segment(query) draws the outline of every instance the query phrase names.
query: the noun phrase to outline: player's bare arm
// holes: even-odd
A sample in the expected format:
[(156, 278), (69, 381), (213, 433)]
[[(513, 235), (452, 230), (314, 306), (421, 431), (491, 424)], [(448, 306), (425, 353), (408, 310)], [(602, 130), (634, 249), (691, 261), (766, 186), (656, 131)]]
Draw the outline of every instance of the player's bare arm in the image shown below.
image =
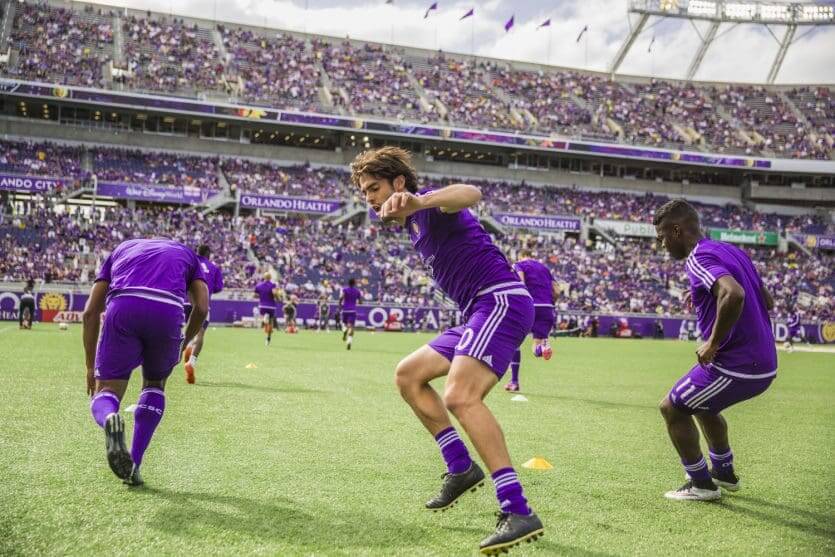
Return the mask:
[(189, 286), (189, 297), (193, 306), (186, 329), (184, 341), (181, 348), (184, 350), (201, 329), (202, 325), (208, 314), (209, 308), (209, 297), (207, 285), (203, 280), (193, 280)]
[(99, 335), (101, 315), (104, 311), (106, 294), (110, 283), (106, 281), (97, 281), (93, 286), (83, 313), (83, 341), (85, 352), (87, 393), (92, 396), (95, 390), (95, 380), (94, 376), (95, 358)]
[(702, 365), (712, 362), (720, 346), (738, 320), (743, 309), (745, 298), (745, 292), (738, 282), (732, 276), (726, 275), (716, 280), (712, 289), (712, 294), (716, 298), (717, 308), (716, 320), (711, 335), (707, 341), (697, 349), (698, 360)]
[(765, 286), (761, 286), (761, 293), (763, 297), (766, 307), (768, 311), (772, 311), (775, 307), (775, 303), (773, 297)]
[(438, 208), (445, 213), (454, 213), (477, 204), (481, 199), (481, 192), (477, 187), (465, 184), (454, 184), (421, 196), (405, 191), (394, 193), (381, 205), (380, 215), (382, 219), (396, 219), (402, 222), (409, 216), (422, 209)]

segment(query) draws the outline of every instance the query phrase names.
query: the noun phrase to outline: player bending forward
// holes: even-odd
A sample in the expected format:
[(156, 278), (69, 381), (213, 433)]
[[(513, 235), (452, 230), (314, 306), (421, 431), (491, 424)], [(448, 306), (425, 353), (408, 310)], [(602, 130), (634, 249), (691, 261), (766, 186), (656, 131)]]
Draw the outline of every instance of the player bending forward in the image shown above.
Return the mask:
[[(671, 439), (681, 458), (688, 480), (680, 489), (665, 493), (667, 498), (679, 500), (715, 500), (721, 497), (719, 486), (733, 492), (740, 488), (740, 480), (735, 474), (726, 421), (720, 412), (729, 406), (759, 395), (768, 389), (777, 374), (776, 348), (768, 311), (773, 308), (773, 301), (747, 254), (733, 245), (704, 238), (700, 229), (698, 212), (685, 200), (673, 200), (657, 209), (654, 220), (658, 240), (675, 260), (686, 260), (685, 268), (690, 282), (690, 300), (696, 311), (699, 328), (705, 341), (696, 351), (697, 363), (673, 387), (659, 405)], [(693, 416), (700, 425), (707, 441), (712, 468), (710, 470), (701, 452), (699, 434)]]
[[(533, 353), (535, 357), (550, 360), (553, 352), (548, 338), (555, 322), (554, 305), (559, 295), (559, 288), (550, 271), (545, 265), (533, 259), (530, 250), (522, 250), (521, 259), (514, 265), (514, 269), (530, 293), (534, 301), (535, 317), (531, 333), (533, 337)], [(521, 350), (517, 349), (510, 364), (511, 370), (511, 380), (504, 388), (509, 391), (514, 392), (520, 391), (519, 374), (521, 363)]]
[[(129, 485), (135, 486), (143, 484), (139, 471), (145, 452), (162, 418), (166, 403), (164, 388), (166, 380), (181, 357), (181, 348), (195, 337), (208, 313), (208, 289), (197, 256), (188, 248), (176, 242), (163, 239), (140, 239), (122, 242), (104, 262), (93, 286), (83, 314), (83, 342), (86, 356), (87, 390), (92, 397), (90, 408), (94, 421), (104, 429), (107, 460), (114, 474)], [(142, 365), (143, 384), (134, 415), (134, 429), (130, 454), (126, 448), (124, 437), (124, 421), (118, 411), (132, 371)], [(184, 339), (181, 335), (184, 317), (183, 306), (187, 293), (193, 305)], [(101, 314), (106, 310), (104, 324), (99, 333)]]
[[(197, 253), (201, 268), (209, 286), (210, 297), (222, 291), (224, 286), (222, 271), (207, 258), (212, 254), (208, 245), (203, 244), (198, 247)], [(184, 355), (184, 367), (187, 383), (194, 384), (196, 379), (195, 376), (198, 356), (201, 354), (204, 342), (204, 337), (209, 325), (208, 317), (203, 323), (201, 328), (194, 339), (186, 348)], [(190, 303), (187, 303), (185, 313), (187, 319), (189, 318), (192, 307)]]
[[(434, 436), (448, 468), (439, 494), (426, 503), (426, 508), (435, 511), (451, 507), (463, 495), (483, 485), (484, 474), (451, 424), (448, 411), (456, 417), (492, 474), (500, 510), (496, 530), (480, 543), (481, 553), (498, 553), (517, 543), (540, 537), (544, 526), (528, 505), (522, 487), (513, 468), (501, 428), (483, 400), (505, 372), (513, 354), (530, 331), (535, 316), (532, 299), (504, 256), (468, 209), (480, 201), (481, 193), (475, 186), (461, 184), (418, 192), (416, 175), (409, 152), (399, 148), (385, 147), (360, 154), (351, 165), (353, 183), (358, 187), (368, 204), (386, 222), (397, 222), (406, 228), (413, 244), (431, 270), (436, 283), (461, 306), (465, 322), (462, 326), (451, 328), (402, 360), (396, 368), (396, 382), (401, 394), (427, 430)], [(442, 398), (429, 384), (431, 380), (444, 375), (448, 377)]]

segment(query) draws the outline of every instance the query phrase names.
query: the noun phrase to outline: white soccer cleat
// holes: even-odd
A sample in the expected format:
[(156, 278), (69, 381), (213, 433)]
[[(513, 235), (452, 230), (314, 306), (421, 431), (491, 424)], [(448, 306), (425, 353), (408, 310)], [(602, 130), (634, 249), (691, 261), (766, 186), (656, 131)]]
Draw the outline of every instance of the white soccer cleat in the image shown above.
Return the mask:
[(721, 492), (719, 488), (713, 489), (705, 489), (696, 487), (690, 480), (677, 490), (666, 492), (664, 496), (668, 499), (675, 500), (702, 501), (709, 501), (721, 499)]

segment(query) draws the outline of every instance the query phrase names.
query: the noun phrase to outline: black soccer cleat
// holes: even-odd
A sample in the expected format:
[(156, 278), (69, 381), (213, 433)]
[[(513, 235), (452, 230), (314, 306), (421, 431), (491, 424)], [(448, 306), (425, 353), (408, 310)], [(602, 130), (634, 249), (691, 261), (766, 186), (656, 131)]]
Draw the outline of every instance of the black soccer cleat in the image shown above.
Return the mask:
[(133, 464), (130, 454), (126, 448), (124, 440), (124, 421), (121, 415), (114, 413), (107, 417), (104, 428), (105, 434), (106, 450), (107, 458), (110, 468), (117, 477), (124, 480), (130, 475)]
[(737, 492), (741, 487), (741, 481), (735, 474), (733, 471), (727, 472), (723, 472), (712, 469), (710, 473), (713, 480), (716, 485), (730, 492)]
[(443, 511), (455, 505), (458, 499), (463, 495), (469, 491), (474, 492), (480, 487), (484, 486), (484, 473), (480, 467), (473, 461), (470, 467), (467, 471), (458, 474), (446, 473), (442, 476), (443, 483), (439, 494), (425, 504), (426, 509), (434, 511)]
[(129, 474), (123, 481), (123, 483), (129, 486), (134, 487), (142, 486), (144, 483), (139, 473), (139, 469), (137, 466), (133, 465), (131, 470)]
[(498, 519), (495, 532), (480, 542), (480, 553), (486, 555), (494, 555), (507, 552), (512, 547), (523, 542), (533, 542), (544, 534), (543, 524), (536, 514), (525, 515), (503, 512), (498, 512)]

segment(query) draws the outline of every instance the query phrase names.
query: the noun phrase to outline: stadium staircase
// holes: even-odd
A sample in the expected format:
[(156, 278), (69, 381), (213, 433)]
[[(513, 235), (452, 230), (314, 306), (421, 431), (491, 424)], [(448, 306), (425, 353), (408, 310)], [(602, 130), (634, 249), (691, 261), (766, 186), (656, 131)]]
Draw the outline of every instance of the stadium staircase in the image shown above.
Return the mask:
[(113, 66), (120, 68), (125, 68), (123, 53), (124, 38), (122, 28), (122, 19), (117, 13), (114, 14), (112, 23), (113, 29)]
[(329, 214), (323, 217), (322, 218), (331, 223), (337, 225), (343, 224), (360, 215), (368, 214), (366, 207), (361, 204), (356, 203), (350, 200), (343, 208), (338, 211)]
[[(16, 3), (9, 1), (4, 3), (4, 16), (0, 24), (0, 45), (10, 44), (7, 39), (10, 35), (16, 11)], [(9, 67), (11, 67), (11, 59), (9, 62)], [(8, 53), (12, 49), (7, 49)], [(0, 52), (0, 54), (4, 54), (4, 52)]]
[(217, 172), (217, 177), (220, 190), (217, 194), (206, 199), (202, 205), (201, 213), (205, 215), (216, 211), (222, 207), (235, 203), (235, 198), (231, 192), (231, 187), (222, 169), (218, 165)]
[(610, 230), (606, 229), (601, 226), (596, 224), (594, 223), (588, 225), (590, 230), (595, 232), (610, 244), (615, 247), (616, 251), (618, 248), (618, 235), (614, 232)]
[(480, 213), (478, 217), (480, 222), (489, 232), (496, 233), (500, 235), (504, 236), (506, 232), (504, 226), (490, 214), (485, 210), (484, 212)]
[(807, 256), (814, 259), (817, 256), (803, 244), (803, 242), (799, 241), (795, 238), (793, 234), (786, 233), (785, 237), (789, 245), (794, 247), (802, 252)]

